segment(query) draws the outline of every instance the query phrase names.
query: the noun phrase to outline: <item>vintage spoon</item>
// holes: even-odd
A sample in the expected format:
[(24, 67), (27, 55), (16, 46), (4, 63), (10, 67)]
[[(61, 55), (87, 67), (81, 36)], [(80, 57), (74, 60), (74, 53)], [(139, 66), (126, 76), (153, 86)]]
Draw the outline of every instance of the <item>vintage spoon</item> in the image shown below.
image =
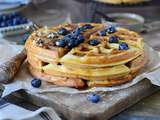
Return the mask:
[[(6, 84), (12, 82), (15, 76), (18, 72), (22, 64), (25, 60), (27, 56), (26, 50), (24, 49), (23, 48), (22, 52), (21, 52), (15, 56), (11, 58), (11, 59), (4, 63), (0, 65), (0, 83), (2, 83)], [(32, 24), (34, 25), (27, 28), (26, 29), (30, 32), (32, 32), (40, 28), (37, 24)]]

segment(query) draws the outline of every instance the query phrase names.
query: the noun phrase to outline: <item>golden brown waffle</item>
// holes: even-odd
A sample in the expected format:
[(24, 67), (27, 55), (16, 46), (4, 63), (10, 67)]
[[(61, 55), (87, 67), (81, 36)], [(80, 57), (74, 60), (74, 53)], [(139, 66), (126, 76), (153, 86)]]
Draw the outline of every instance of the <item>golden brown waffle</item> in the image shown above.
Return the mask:
[[(141, 37), (136, 33), (123, 28), (117, 28), (117, 32), (113, 33), (114, 34), (109, 34), (105, 36), (99, 36), (98, 33), (99, 31), (90, 36), (90, 39), (86, 39), (86, 41), (78, 46), (78, 47), (73, 48), (70, 52), (61, 58), (61, 63), (68, 64), (66, 65), (71, 64), (76, 66), (89, 67), (105, 67), (117, 65), (122, 64), (124, 64), (134, 59), (142, 54), (143, 54), (143, 38)], [(130, 49), (128, 50), (118, 50), (119, 44), (121, 42), (126, 42), (129, 46)], [(118, 36), (120, 40), (119, 39), (119, 43), (109, 43), (109, 37), (111, 37), (112, 36)], [(96, 46), (88, 45), (88, 41), (91, 39), (97, 39), (99, 42), (100, 43)]]
[(117, 5), (122, 4), (136, 4), (145, 2), (145, 0), (97, 0), (97, 1), (109, 4)]
[[(147, 58), (145, 55), (143, 45), (143, 38), (138, 34), (132, 31), (122, 28), (117, 27), (115, 31), (111, 33), (106, 31), (107, 27), (101, 24), (89, 23), (80, 23), (78, 24), (68, 24), (60, 25), (56, 27), (48, 28), (43, 28), (31, 34), (27, 41), (25, 45), (27, 52), (27, 58), (29, 69), (32, 75), (43, 80), (54, 83), (54, 84), (62, 86), (67, 86), (72, 87), (81, 88), (87, 85), (87, 86), (91, 87), (96, 86), (111, 86), (121, 84), (131, 80), (135, 77), (144, 66), (147, 62)], [(87, 24), (88, 28), (83, 30), (80, 34), (85, 38), (82, 42), (77, 45), (71, 48), (57, 46), (56, 42), (65, 38), (67, 35), (74, 34), (77, 28), (83, 28)], [(62, 35), (57, 32), (60, 28), (65, 28), (69, 33), (65, 35)], [(116, 36), (117, 43), (110, 41), (110, 37)], [(94, 45), (90, 44), (91, 40), (96, 40), (98, 44)], [(127, 49), (122, 47), (123, 49), (120, 48), (123, 43), (127, 44)], [(105, 35), (100, 35), (100, 31), (105, 31)], [(55, 37), (52, 36), (48, 37), (51, 33), (57, 36)], [(75, 40), (79, 38), (73, 39)]]

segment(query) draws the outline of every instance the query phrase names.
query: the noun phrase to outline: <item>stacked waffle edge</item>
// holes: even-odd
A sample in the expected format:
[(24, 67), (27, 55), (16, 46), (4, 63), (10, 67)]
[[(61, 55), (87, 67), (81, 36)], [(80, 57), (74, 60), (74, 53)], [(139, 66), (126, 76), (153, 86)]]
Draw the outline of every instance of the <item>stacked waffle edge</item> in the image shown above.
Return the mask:
[(131, 81), (140, 71), (144, 67), (148, 60), (144, 52), (144, 48), (143, 46), (144, 42), (142, 37), (137, 33), (124, 28), (92, 23), (79, 23), (77, 24), (63, 24), (49, 28), (45, 27), (38, 30), (32, 33), (29, 37), (25, 45), (27, 52), (27, 57), (28, 67), (30, 72), (34, 77), (54, 84), (60, 86), (65, 86), (69, 87), (82, 88), (100, 86), (110, 86), (117, 85)]

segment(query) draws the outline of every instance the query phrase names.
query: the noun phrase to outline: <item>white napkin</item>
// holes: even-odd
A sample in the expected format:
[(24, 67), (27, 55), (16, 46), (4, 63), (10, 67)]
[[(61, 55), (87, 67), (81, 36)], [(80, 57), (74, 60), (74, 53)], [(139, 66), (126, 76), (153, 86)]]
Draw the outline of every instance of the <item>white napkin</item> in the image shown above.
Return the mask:
[(41, 108), (35, 111), (31, 111), (18, 106), (10, 103), (6, 103), (2, 105), (0, 105), (0, 120), (45, 120), (45, 116), (48, 116), (46, 117), (51, 118), (47, 120), (61, 120), (54, 110), (52, 108), (44, 107)]

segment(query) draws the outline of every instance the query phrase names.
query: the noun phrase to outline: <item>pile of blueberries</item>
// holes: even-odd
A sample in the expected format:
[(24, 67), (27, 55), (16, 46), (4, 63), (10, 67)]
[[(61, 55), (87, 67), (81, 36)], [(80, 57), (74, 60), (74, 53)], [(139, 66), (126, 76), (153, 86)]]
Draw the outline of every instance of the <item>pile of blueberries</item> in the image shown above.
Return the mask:
[(82, 33), (82, 32), (88, 29), (92, 29), (93, 27), (93, 26), (89, 24), (86, 24), (81, 27), (75, 28), (77, 29), (70, 33), (69, 34), (69, 30), (68, 32), (65, 28), (62, 28), (58, 30), (58, 34), (63, 35), (64, 35), (63, 39), (61, 39), (57, 41), (56, 42), (56, 46), (61, 47), (68, 49), (72, 49), (73, 47), (77, 46), (84, 41), (84, 36), (80, 34)]
[[(80, 27), (79, 27), (74, 31), (71, 33), (70, 34), (68, 30), (64, 28), (60, 28), (58, 31), (58, 34), (63, 35), (64, 35), (64, 38), (56, 41), (56, 46), (68, 49), (72, 49), (72, 48), (77, 46), (84, 41), (84, 39), (83, 35), (80, 34), (87, 29), (91, 29), (94, 27), (89, 24), (85, 24), (84, 26)], [(116, 31), (116, 27), (112, 26), (108, 27), (108, 28), (104, 30), (99, 32), (99, 35), (102, 36), (106, 36), (107, 32), (109, 34), (115, 33)], [(128, 50), (129, 48), (127, 43), (123, 42), (119, 44), (119, 50)], [(109, 43), (118, 43), (118, 39), (120, 39), (116, 36), (111, 36), (109, 39)], [(97, 39), (92, 39), (87, 43), (90, 45), (94, 46), (99, 44), (99, 41), (95, 40)]]
[(15, 13), (5, 14), (1, 14), (0, 17), (0, 28), (4, 27), (13, 26), (20, 25), (21, 24), (25, 24), (29, 22), (29, 20), (23, 17), (17, 13), (13, 12)]

